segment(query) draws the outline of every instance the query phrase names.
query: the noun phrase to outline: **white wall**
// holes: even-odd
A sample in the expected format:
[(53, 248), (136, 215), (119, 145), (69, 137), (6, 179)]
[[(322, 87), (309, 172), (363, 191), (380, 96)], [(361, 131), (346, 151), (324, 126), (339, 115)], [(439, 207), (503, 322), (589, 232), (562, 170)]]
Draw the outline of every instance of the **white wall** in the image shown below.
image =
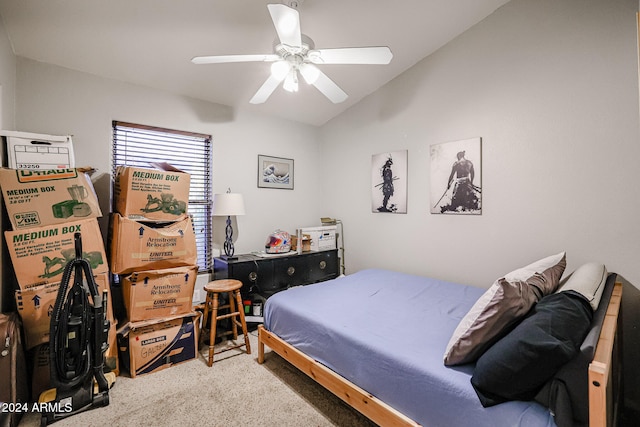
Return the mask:
[[(3, 21), (0, 18), (0, 129), (12, 130), (14, 125), (14, 112), (15, 90), (16, 68), (16, 60), (9, 40), (7, 36)], [(4, 147), (0, 147), (0, 152), (3, 152)]]
[[(640, 154), (635, 0), (513, 0), (464, 34), (322, 128), (323, 158), (332, 164), (332, 173), (326, 177), (323, 198), (328, 214), (344, 220), (348, 271), (381, 266), (486, 287), (502, 274), (544, 256), (567, 250), (568, 272), (586, 261), (599, 261), (640, 287), (640, 232), (638, 188), (634, 182)], [(483, 213), (479, 217), (429, 214), (429, 148), (431, 144), (482, 136)], [(409, 149), (408, 214), (370, 213), (371, 155), (401, 149)]]
[[(236, 240), (236, 253), (245, 253), (263, 249), (267, 235), (276, 228), (292, 231), (301, 226), (319, 225), (320, 194), (319, 164), (316, 160), (320, 155), (317, 128), (282, 120), (251, 115), (223, 106), (101, 78), (55, 66), (19, 58), (18, 63), (16, 123), (16, 130), (54, 134), (72, 134), (77, 165), (88, 165), (97, 168), (94, 180), (104, 215), (101, 224), (105, 232), (109, 208), (111, 137), (111, 121), (117, 120), (209, 134), (213, 136), (213, 192), (224, 192), (229, 188), (244, 195), (247, 214), (237, 218), (238, 225), (233, 229)], [(257, 189), (257, 154), (294, 158), (295, 190)], [(219, 232), (225, 224), (216, 221), (216, 238), (224, 236)]]
[[(640, 357), (640, 220), (640, 193), (636, 178), (640, 156), (636, 14), (639, 4), (633, 0), (512, 0), (492, 15), (322, 128), (323, 159), (332, 165), (332, 174), (326, 176), (323, 198), (327, 214), (344, 220), (347, 273), (374, 266), (415, 273), (484, 287), (511, 270), (547, 255), (567, 250), (569, 272), (587, 261), (599, 261), (623, 277), (625, 404), (640, 417), (640, 368), (637, 363)], [(482, 136), (483, 213), (479, 217), (429, 214), (429, 148), (431, 144)], [(405, 149), (409, 151), (408, 190), (408, 214), (371, 214), (371, 154)]]
[[(16, 77), (16, 60), (9, 40), (6, 33), (2, 19), (0, 19), (0, 129), (13, 130), (14, 122), (15, 83)], [(0, 310), (9, 310), (10, 305), (6, 304), (12, 304), (13, 297), (8, 286), (0, 287)], [(0, 280), (4, 283), (9, 283), (9, 275), (7, 270), (3, 268), (4, 263), (9, 261), (5, 249), (5, 245), (0, 245)], [(0, 158), (4, 158), (4, 146), (0, 143)], [(0, 230), (4, 230), (3, 225), (4, 217), (0, 215)]]

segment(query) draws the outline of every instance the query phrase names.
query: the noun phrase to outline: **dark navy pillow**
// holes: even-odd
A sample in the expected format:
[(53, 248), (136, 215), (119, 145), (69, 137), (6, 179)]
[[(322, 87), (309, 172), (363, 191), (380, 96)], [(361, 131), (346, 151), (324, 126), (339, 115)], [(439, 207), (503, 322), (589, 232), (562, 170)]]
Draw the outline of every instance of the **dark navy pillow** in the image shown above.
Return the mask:
[(555, 374), (560, 367), (575, 357), (589, 329), (593, 315), (592, 309), (588, 301), (575, 291), (566, 291), (545, 296), (535, 305), (527, 316), (510, 332), (494, 344), (478, 359), (471, 382), (483, 406), (487, 407), (511, 400), (532, 400), (541, 387)]

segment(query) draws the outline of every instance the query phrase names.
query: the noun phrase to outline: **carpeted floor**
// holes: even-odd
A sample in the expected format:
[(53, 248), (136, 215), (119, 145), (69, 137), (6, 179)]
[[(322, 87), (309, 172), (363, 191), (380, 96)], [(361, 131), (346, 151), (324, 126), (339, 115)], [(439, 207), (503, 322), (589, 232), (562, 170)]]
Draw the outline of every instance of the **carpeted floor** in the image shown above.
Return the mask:
[[(267, 348), (263, 366), (257, 363), (257, 332), (251, 332), (252, 355), (247, 355), (243, 349), (228, 351), (216, 356), (215, 363), (209, 368), (204, 359), (208, 349), (203, 348), (200, 358), (151, 374), (140, 376), (134, 379), (119, 376), (110, 392), (110, 405), (80, 413), (55, 423), (56, 426), (108, 426), (112, 427), (138, 425), (167, 426), (189, 426), (202, 425), (222, 427), (231, 426), (324, 426), (369, 427), (376, 425), (345, 404)], [(40, 425), (40, 416), (36, 414), (26, 414), (19, 427), (31, 427)]]

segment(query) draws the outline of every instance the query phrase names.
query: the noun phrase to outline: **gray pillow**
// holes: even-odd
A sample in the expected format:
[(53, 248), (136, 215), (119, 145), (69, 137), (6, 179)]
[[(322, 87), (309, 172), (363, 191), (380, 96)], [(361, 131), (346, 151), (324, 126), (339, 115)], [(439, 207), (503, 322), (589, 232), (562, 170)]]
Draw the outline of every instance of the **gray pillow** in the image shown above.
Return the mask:
[(533, 305), (544, 296), (555, 291), (566, 266), (566, 252), (547, 257), (514, 271), (495, 281), (492, 285), (479, 299), (459, 323), (448, 344), (444, 356), (444, 364), (448, 366), (468, 363), (474, 361), (489, 347), (527, 314)]
[(608, 274), (605, 265), (598, 263), (593, 262), (584, 264), (577, 269), (562, 283), (557, 292), (567, 291), (572, 290), (584, 296), (590, 304), (593, 310), (597, 310), (606, 282)]

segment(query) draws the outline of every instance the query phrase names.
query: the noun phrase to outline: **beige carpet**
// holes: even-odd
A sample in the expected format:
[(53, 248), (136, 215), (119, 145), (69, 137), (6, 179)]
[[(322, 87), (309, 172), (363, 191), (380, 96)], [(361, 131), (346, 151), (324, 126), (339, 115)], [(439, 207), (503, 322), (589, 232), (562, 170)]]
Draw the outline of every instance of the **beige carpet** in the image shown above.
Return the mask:
[[(138, 425), (161, 426), (192, 426), (201, 425), (222, 427), (231, 426), (325, 426), (370, 427), (374, 424), (286, 362), (281, 357), (267, 349), (263, 366), (257, 363), (257, 332), (251, 332), (252, 355), (247, 355), (243, 349), (231, 350), (216, 356), (216, 361), (210, 369), (205, 362), (206, 348), (199, 358), (156, 373), (140, 376), (134, 379), (119, 376), (110, 392), (110, 406), (93, 409), (56, 422), (54, 426), (127, 426)], [(39, 426), (40, 418), (37, 414), (27, 414), (20, 423), (21, 427)]]

